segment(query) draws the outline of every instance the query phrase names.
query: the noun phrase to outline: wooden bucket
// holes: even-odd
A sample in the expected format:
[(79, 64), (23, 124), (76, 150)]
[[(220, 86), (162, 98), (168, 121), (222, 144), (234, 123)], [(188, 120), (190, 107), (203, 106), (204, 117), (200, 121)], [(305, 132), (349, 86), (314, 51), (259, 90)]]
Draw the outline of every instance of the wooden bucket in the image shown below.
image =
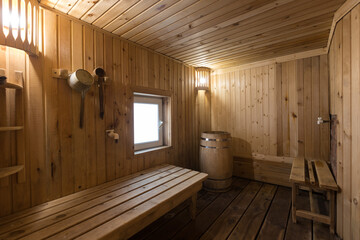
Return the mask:
[(210, 131), (208, 132), (204, 132), (201, 134), (200, 147), (200, 170), (208, 174), (208, 177), (204, 184), (205, 189), (212, 191), (221, 192), (228, 191), (231, 187), (233, 168), (233, 159), (231, 147), (231, 137), (230, 133), (217, 131)]

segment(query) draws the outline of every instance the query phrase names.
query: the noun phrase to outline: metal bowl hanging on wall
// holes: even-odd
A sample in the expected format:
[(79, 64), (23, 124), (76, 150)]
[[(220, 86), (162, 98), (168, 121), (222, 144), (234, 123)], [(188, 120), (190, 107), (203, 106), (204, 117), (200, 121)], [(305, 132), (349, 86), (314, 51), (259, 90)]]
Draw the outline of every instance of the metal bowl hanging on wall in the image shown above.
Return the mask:
[(84, 108), (85, 98), (86, 92), (90, 89), (94, 82), (94, 79), (92, 75), (87, 71), (83, 69), (79, 69), (69, 75), (68, 82), (69, 86), (73, 89), (81, 93), (81, 97), (80, 118), (80, 128), (84, 127), (83, 126), (84, 116)]

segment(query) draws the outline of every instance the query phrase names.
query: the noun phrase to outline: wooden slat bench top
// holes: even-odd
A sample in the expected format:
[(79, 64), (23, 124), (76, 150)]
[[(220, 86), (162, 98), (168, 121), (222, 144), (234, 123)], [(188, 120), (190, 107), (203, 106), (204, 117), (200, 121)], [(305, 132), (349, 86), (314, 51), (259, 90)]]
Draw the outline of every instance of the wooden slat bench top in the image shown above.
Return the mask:
[(151, 223), (182, 202), (196, 194), (202, 187), (202, 182), (206, 179), (207, 174), (171, 165), (162, 165), (156, 167), (79, 192), (32, 208), (0, 219), (0, 239), (93, 239), (126, 239)]
[[(322, 189), (327, 190), (332, 190), (337, 191), (338, 187), (332, 174), (326, 162), (322, 160), (306, 160), (303, 158), (296, 158), (293, 162), (290, 177), (290, 182), (295, 183), (307, 185), (308, 184), (315, 186), (317, 186)], [(315, 167), (315, 171), (314, 172), (313, 163)], [(305, 174), (308, 173), (308, 176)]]
[[(292, 219), (295, 224), (296, 222), (296, 218), (301, 217), (331, 225), (330, 226), (330, 232), (334, 234), (335, 218), (335, 192), (338, 191), (338, 187), (328, 165), (325, 161), (321, 160), (306, 160), (303, 158), (296, 158), (293, 162), (290, 177), (290, 182), (292, 182)], [(313, 197), (312, 193), (313, 189), (324, 191), (328, 194), (329, 198), (330, 206), (330, 211), (329, 216), (321, 214), (315, 212), (314, 208), (312, 207)], [(311, 208), (310, 206), (311, 211), (305, 210), (300, 210), (296, 209), (296, 200), (297, 192), (299, 187), (306, 187), (309, 191), (310, 202)]]
[(290, 177), (290, 181), (293, 182), (304, 183), (305, 181), (305, 162), (304, 158), (295, 158), (293, 162)]

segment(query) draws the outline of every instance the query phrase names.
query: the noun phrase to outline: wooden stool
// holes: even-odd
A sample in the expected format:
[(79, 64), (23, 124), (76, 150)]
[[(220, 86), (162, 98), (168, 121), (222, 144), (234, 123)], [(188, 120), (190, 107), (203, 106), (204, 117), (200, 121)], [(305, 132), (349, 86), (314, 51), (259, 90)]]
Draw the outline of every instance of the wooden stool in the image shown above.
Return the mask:
[[(290, 178), (290, 182), (292, 182), (292, 219), (295, 224), (297, 216), (305, 218), (330, 225), (330, 232), (334, 235), (335, 219), (335, 192), (338, 191), (338, 187), (331, 173), (327, 163), (322, 160), (306, 160), (306, 162), (304, 158), (297, 158), (293, 161), (292, 168)], [(330, 206), (329, 212), (329, 216), (320, 214), (315, 212), (311, 206), (311, 211), (301, 210), (296, 210), (296, 198), (298, 189), (301, 185), (310, 189), (309, 195), (311, 204), (313, 201), (312, 190), (317, 190), (324, 191), (330, 196), (329, 200)], [(315, 171), (314, 172), (313, 163), (315, 167)]]

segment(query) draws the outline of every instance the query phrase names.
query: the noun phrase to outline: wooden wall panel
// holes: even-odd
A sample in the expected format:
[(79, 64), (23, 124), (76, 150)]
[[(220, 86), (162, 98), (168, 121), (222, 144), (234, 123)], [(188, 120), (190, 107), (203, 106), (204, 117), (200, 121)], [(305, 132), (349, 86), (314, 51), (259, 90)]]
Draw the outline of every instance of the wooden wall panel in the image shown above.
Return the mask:
[(359, 205), (360, 195), (360, 166), (359, 157), (360, 131), (359, 124), (360, 112), (359, 108), (360, 100), (360, 79), (359, 70), (360, 64), (359, 60), (360, 56), (360, 7), (358, 4), (352, 11), (345, 15), (337, 24), (330, 47), (329, 54), (330, 74), (330, 107), (331, 114), (337, 115), (337, 124), (336, 128), (337, 144), (337, 150), (332, 152), (336, 153), (337, 167), (336, 165), (337, 173), (336, 174), (337, 182), (341, 190), (337, 195), (337, 234), (344, 239), (360, 239), (360, 209)]
[[(198, 169), (199, 138), (200, 132), (210, 129), (210, 92), (195, 91), (194, 68), (175, 60), (148, 50), (132, 43), (52, 12), (44, 9), (44, 30), (42, 38), (43, 46), (40, 57), (30, 57), (23, 52), (4, 47), (0, 49), (0, 67), (6, 69), (10, 75), (16, 70), (24, 71), (25, 80), (26, 152), (27, 178), (25, 184), (17, 184), (15, 176), (1, 180), (0, 191), (0, 216), (69, 194), (163, 163), (170, 163), (186, 167)], [(172, 147), (162, 150), (134, 155), (133, 144), (133, 91), (140, 88), (163, 93), (172, 97), (172, 106), (171, 113)], [(79, 129), (80, 94), (70, 88), (65, 80), (52, 78), (52, 68), (67, 69), (72, 72), (82, 67), (92, 73), (95, 67), (103, 67), (110, 78), (110, 83), (104, 86), (105, 104), (105, 119), (100, 119), (99, 108), (98, 89), (95, 84), (87, 93), (85, 100), (85, 116), (83, 129)], [(10, 124), (13, 113), (11, 106), (11, 93), (0, 89), (1, 124), (5, 125)], [(1, 150), (0, 166), (10, 165), (13, 160), (11, 141), (11, 133), (0, 133)], [(105, 135), (105, 130), (114, 128), (120, 136), (119, 144)]]
[[(253, 176), (260, 174), (270, 174), (265, 172), (254, 174), (254, 170), (259, 165), (254, 161), (266, 162), (276, 156), (294, 157), (303, 156), (310, 158), (319, 158), (329, 161), (329, 126), (325, 124), (320, 126), (316, 124), (317, 117), (322, 115), (323, 119), (329, 119), (329, 84), (327, 55), (319, 56), (256, 67), (245, 68), (241, 66), (237, 69), (233, 68), (229, 70), (224, 69), (215, 71), (212, 76), (211, 115), (211, 130), (221, 130), (231, 132), (233, 139), (233, 151), (237, 161), (244, 159), (254, 159), (253, 166), (248, 172), (253, 172)], [(275, 179), (275, 173), (273, 179), (266, 177), (269, 181), (277, 184), (282, 181), (282, 185), (287, 185), (288, 178)], [(285, 169), (279, 170), (278, 173), (289, 175), (290, 169), (287, 165)], [(254, 153), (267, 156), (260, 160), (254, 157)], [(237, 112), (240, 116), (238, 118), (234, 117)], [(245, 166), (252, 162), (247, 160)], [(258, 181), (262, 176), (257, 176)]]

